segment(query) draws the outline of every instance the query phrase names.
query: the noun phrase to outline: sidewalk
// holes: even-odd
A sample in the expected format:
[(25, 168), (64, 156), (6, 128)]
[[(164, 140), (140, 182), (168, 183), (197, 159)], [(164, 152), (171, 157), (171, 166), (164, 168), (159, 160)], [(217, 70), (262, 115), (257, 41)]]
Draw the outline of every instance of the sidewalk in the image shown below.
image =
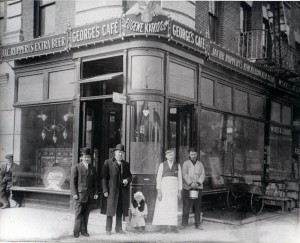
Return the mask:
[[(255, 243), (270, 242), (274, 243), (279, 242), (298, 243), (300, 238), (299, 209), (295, 209), (291, 212), (282, 214), (278, 213), (273, 217), (247, 224), (239, 226), (206, 221), (203, 224), (204, 231), (195, 230), (192, 225), (193, 219), (190, 220), (191, 226), (178, 234), (170, 233), (164, 235), (158, 232), (154, 232), (143, 234), (135, 234), (129, 231), (125, 236), (113, 233), (110, 237), (105, 234), (105, 222), (106, 218), (104, 215), (100, 215), (99, 210), (95, 210), (91, 213), (88, 228), (90, 234), (89, 238), (82, 236), (76, 239), (72, 234), (74, 216), (70, 213), (31, 208), (20, 207), (22, 208), (11, 208), (0, 211), (0, 241), (5, 242), (93, 242), (188, 242), (251, 242)], [(125, 222), (123, 227), (125, 229)]]

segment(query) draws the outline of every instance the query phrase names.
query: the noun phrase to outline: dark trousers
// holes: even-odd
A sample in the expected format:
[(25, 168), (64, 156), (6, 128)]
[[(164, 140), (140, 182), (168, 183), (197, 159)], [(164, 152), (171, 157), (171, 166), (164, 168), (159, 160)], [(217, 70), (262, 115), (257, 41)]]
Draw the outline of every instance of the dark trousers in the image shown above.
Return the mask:
[[(123, 207), (123, 203), (122, 190), (119, 190), (119, 194), (117, 206), (116, 215), (116, 220), (115, 231), (117, 232), (122, 230), (122, 223)], [(107, 216), (106, 223), (106, 231), (112, 231), (113, 216)]]
[(199, 190), (199, 194), (197, 199), (190, 199), (189, 196), (189, 190), (183, 189), (182, 201), (183, 203), (183, 210), (182, 221), (181, 225), (183, 226), (187, 226), (188, 225), (189, 213), (191, 205), (194, 204), (195, 226), (197, 226), (196, 227), (201, 224), (200, 220), (201, 208), (202, 190)]
[(5, 183), (4, 185), (0, 185), (0, 202), (1, 202), (3, 206), (9, 206), (9, 200), (8, 200), (10, 196), (10, 191), (7, 187)]
[(75, 219), (74, 230), (74, 232), (87, 232), (87, 228), (90, 211), (91, 210), (91, 206), (90, 199), (87, 199), (89, 200), (85, 203), (78, 202), (78, 200), (74, 200)]

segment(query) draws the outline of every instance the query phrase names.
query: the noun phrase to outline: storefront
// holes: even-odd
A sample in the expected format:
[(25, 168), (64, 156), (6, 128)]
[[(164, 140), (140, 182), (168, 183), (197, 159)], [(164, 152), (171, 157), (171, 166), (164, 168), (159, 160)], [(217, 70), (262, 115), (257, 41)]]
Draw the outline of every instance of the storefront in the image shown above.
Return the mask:
[(156, 198), (155, 179), (157, 166), (164, 158), (164, 150), (169, 149), (176, 151), (176, 160), (182, 164), (187, 158), (189, 146), (196, 146), (206, 169), (205, 194), (223, 193), (225, 189), (222, 174), (235, 174), (257, 178), (266, 177), (266, 160), (264, 154), (267, 147), (270, 152), (268, 172), (269, 176), (275, 176), (277, 170), (282, 178), (290, 178), (292, 169), (292, 110), (293, 98), (287, 97), (273, 98), (275, 78), (212, 43), (208, 38), (177, 22), (161, 15), (155, 16), (149, 24), (133, 15), (66, 30), (66, 34), (39, 39), (29, 42), (4, 47), (2, 52), (3, 60), (15, 60), (15, 67), (17, 94), (15, 98), (15, 155), (19, 156), (21, 170), (20, 179), (14, 190), (20, 193), (24, 204), (35, 203), (60, 208), (70, 206), (70, 191), (69, 183), (71, 165), (79, 162), (80, 148), (87, 146), (92, 148), (94, 164), (100, 175), (103, 162), (110, 157), (116, 144), (123, 143), (126, 147), (126, 158), (130, 163), (134, 177), (131, 191), (142, 190), (146, 196), (151, 218)]

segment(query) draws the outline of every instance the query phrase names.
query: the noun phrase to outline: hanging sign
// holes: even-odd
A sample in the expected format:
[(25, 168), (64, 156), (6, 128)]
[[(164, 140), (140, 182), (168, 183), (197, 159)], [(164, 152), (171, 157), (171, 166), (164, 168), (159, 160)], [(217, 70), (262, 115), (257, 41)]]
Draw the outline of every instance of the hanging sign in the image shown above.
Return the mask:
[(127, 99), (125, 95), (125, 94), (114, 92), (113, 93), (113, 102), (116, 103), (123, 104), (127, 104)]
[(78, 47), (84, 45), (92, 44), (105, 41), (110, 40), (121, 37), (121, 28), (120, 21), (119, 17), (114, 19), (107, 20), (100, 22), (96, 23), (78, 27), (72, 28), (68, 34), (69, 39), (70, 43), (70, 48), (74, 47)]
[(270, 126), (270, 131), (273, 133), (284, 135), (291, 136), (292, 132), (290, 129), (288, 129), (281, 127), (274, 126)]
[(60, 34), (58, 35), (35, 39), (30, 41), (26, 41), (15, 44), (3, 46), (1, 51), (1, 55), (2, 61), (5, 61), (14, 60), (19, 58), (23, 58), (36, 56), (65, 51), (66, 49), (66, 35), (64, 34)]
[(209, 49), (209, 39), (190, 28), (175, 21), (172, 21), (171, 26), (171, 40), (177, 42), (175, 43), (180, 43), (186, 46), (198, 51), (202, 53), (208, 53)]
[(132, 15), (125, 15), (122, 19), (122, 28), (123, 36), (130, 36), (128, 35), (134, 36), (138, 35), (157, 36), (167, 37), (169, 33), (170, 19), (166, 16), (161, 15), (155, 16), (152, 17), (152, 21), (150, 22), (143, 22), (140, 15), (136, 16), (138, 15), (130, 14)]
[(217, 45), (212, 43), (210, 47), (209, 58), (210, 60), (220, 64), (224, 66), (242, 73), (253, 78), (254, 76), (257, 77), (268, 80), (269, 81), (273, 84), (275, 83), (275, 78), (267, 73), (255, 67), (252, 63), (229, 51)]
[(289, 82), (284, 81), (279, 79), (276, 83), (277, 86), (286, 90), (291, 91), (296, 93), (300, 93), (300, 86), (298, 85), (293, 84)]

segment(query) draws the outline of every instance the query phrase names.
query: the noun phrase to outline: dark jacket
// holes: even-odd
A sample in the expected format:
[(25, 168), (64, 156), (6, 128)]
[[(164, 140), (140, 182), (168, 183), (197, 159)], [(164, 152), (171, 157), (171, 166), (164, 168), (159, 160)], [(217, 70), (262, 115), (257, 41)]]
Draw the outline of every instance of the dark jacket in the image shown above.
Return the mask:
[(98, 194), (98, 188), (96, 168), (94, 166), (90, 165), (88, 167), (88, 171), (82, 161), (81, 163), (72, 166), (71, 171), (70, 188), (71, 186), (71, 195), (78, 195), (78, 202), (87, 202), (89, 197), (92, 198), (96, 195)]
[[(130, 206), (129, 201), (129, 185), (132, 180), (132, 175), (130, 171), (130, 166), (128, 162), (122, 160), (121, 166), (121, 170), (120, 170), (116, 160), (114, 159), (109, 159), (105, 161), (102, 171), (102, 185), (103, 193), (108, 192), (108, 198), (103, 197), (101, 208), (101, 213), (110, 216), (115, 216), (117, 208), (118, 199), (119, 193), (119, 189), (123, 190), (122, 191), (123, 203), (123, 215), (128, 217), (128, 211)], [(129, 180), (126, 186), (121, 182), (125, 179)]]
[(9, 162), (5, 162), (0, 164), (0, 186), (5, 186), (8, 190), (13, 184), (17, 183), (19, 176), (19, 165), (12, 163), (10, 170), (12, 176), (6, 177), (8, 176), (5, 176), (6, 169), (8, 165)]

